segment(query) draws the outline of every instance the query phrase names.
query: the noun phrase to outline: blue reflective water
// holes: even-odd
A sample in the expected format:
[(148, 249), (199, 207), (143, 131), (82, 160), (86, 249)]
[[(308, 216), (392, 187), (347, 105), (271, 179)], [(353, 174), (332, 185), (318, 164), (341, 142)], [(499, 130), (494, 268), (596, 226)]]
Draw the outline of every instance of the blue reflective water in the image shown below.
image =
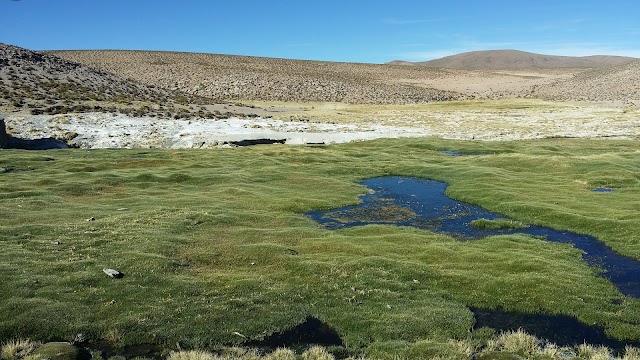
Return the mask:
[(442, 153), (440, 154), (450, 155), (455, 157), (466, 156), (486, 156), (486, 154), (478, 154), (466, 153), (462, 153), (450, 150), (443, 150), (438, 152)]
[(502, 229), (494, 230), (478, 228), (470, 225), (471, 221), (478, 219), (495, 219), (504, 217), (479, 207), (452, 199), (445, 195), (446, 183), (423, 179), (406, 177), (380, 177), (361, 182), (374, 191), (361, 197), (362, 202), (358, 205), (345, 207), (326, 211), (310, 211), (305, 214), (330, 229), (334, 229), (372, 224), (391, 224), (403, 226), (411, 226), (448, 234), (452, 236), (467, 239), (475, 239), (493, 235), (523, 233), (555, 242), (568, 243), (585, 252), (583, 258), (588, 264), (603, 269), (602, 276), (611, 281), (623, 294), (634, 297), (640, 297), (640, 263), (636, 260), (617, 254), (593, 236), (578, 234), (535, 225), (522, 229)]
[(596, 188), (592, 189), (593, 192), (606, 193), (613, 192), (613, 190), (612, 188), (602, 187), (598, 187), (600, 188)]

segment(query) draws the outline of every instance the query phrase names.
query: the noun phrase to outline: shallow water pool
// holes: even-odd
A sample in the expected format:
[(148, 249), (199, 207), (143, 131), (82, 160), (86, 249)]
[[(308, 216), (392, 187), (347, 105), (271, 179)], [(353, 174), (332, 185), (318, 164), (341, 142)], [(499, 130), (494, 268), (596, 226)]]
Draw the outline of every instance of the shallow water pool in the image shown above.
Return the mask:
[(445, 195), (447, 184), (431, 180), (407, 177), (381, 177), (363, 181), (362, 184), (370, 188), (372, 192), (361, 197), (362, 202), (358, 205), (339, 208), (326, 211), (309, 211), (306, 215), (330, 229), (335, 229), (372, 224), (390, 224), (402, 226), (410, 226), (448, 234), (454, 237), (471, 240), (493, 235), (524, 233), (539, 238), (554, 242), (568, 243), (585, 252), (583, 260), (591, 266), (596, 266), (604, 270), (600, 274), (614, 284), (623, 294), (634, 297), (640, 297), (640, 262), (616, 253), (596, 238), (592, 236), (557, 230), (543, 226), (527, 225), (523, 228), (502, 228), (494, 229), (472, 226), (471, 221), (482, 219), (493, 220), (505, 217), (477, 206), (452, 199)]

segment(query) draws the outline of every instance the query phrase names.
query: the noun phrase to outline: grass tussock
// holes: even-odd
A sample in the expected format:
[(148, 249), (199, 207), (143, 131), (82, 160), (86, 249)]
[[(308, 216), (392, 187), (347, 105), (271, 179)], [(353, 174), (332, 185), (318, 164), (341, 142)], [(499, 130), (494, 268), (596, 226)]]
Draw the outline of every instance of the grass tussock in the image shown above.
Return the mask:
[(514, 220), (510, 219), (500, 218), (498, 219), (479, 219), (471, 221), (469, 225), (482, 229), (496, 230), (499, 229), (523, 229), (529, 226), (519, 221)]
[(487, 344), (487, 350), (492, 351), (498, 351), (511, 353), (526, 357), (530, 357), (530, 356), (541, 352), (540, 340), (533, 336), (521, 330), (509, 331), (500, 335), (494, 340), (489, 341)]
[[(449, 339), (439, 353), (424, 349), (408, 353), (401, 351), (380, 356), (355, 355), (347, 358), (349, 360), (400, 359), (418, 358), (425, 359), (458, 359), (462, 360), (479, 359), (515, 359), (514, 355), (521, 359), (548, 360), (640, 360), (640, 349), (628, 346), (618, 354), (606, 347), (586, 344), (561, 347), (553, 343), (546, 342), (521, 330), (504, 332), (492, 337), (481, 343), (471, 339), (457, 340)], [(296, 352), (287, 348), (278, 348), (271, 352), (262, 352), (255, 349), (236, 347), (225, 348), (216, 353), (204, 350), (190, 350), (172, 351), (166, 356), (166, 360), (335, 360), (335, 356), (327, 348), (320, 346), (311, 346), (310, 348)], [(2, 345), (0, 360), (40, 360), (33, 353), (42, 344), (28, 340), (11, 340)], [(113, 355), (107, 360), (122, 360), (126, 357)], [(93, 357), (101, 360), (100, 353), (95, 352)], [(134, 359), (147, 360), (139, 357)]]
[(3, 344), (0, 350), (0, 360), (19, 360), (24, 359), (30, 356), (41, 344), (41, 343), (35, 341), (20, 339), (14, 339), (10, 340)]

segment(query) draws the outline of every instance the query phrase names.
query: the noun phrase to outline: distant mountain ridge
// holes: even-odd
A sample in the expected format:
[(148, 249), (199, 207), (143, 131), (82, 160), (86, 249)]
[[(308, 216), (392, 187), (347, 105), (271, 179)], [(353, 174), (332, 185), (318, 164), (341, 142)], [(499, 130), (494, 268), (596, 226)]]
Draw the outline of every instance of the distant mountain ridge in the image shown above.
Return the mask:
[(400, 60), (396, 60), (386, 63), (393, 65), (411, 65), (462, 70), (510, 70), (541, 69), (568, 68), (598, 68), (623, 64), (639, 59), (630, 57), (619, 56), (599, 55), (579, 57), (547, 55), (533, 53), (516, 50), (488, 50), (486, 51), (472, 51), (423, 62), (411, 62)]

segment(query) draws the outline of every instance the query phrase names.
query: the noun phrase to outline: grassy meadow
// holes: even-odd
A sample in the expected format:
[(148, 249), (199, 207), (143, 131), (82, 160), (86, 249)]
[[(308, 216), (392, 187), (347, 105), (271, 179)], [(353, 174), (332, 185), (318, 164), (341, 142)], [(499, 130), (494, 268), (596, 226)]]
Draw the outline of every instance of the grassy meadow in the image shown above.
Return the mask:
[[(475, 322), (469, 307), (501, 308), (521, 312), (571, 315), (586, 324), (604, 327), (609, 337), (633, 341), (640, 339), (640, 301), (620, 294), (614, 286), (581, 260), (581, 252), (565, 244), (550, 243), (524, 235), (499, 236), (473, 241), (458, 241), (448, 236), (418, 229), (379, 225), (329, 231), (302, 215), (306, 211), (355, 204), (366, 189), (356, 183), (367, 178), (389, 175), (414, 176), (449, 182), (448, 196), (485, 207), (523, 223), (538, 224), (596, 236), (618, 252), (639, 260), (640, 146), (637, 141), (555, 139), (511, 142), (469, 142), (429, 139), (371, 141), (321, 147), (275, 145), (213, 150), (100, 150), (0, 151), (0, 311), (0, 342), (19, 337), (43, 341), (74, 338), (77, 332), (121, 346), (144, 343), (181, 344), (183, 348), (210, 348), (243, 345), (295, 326), (311, 315), (337, 330), (350, 353), (381, 358), (421, 353), (426, 357), (456, 353), (456, 340), (486, 341), (488, 330), (470, 330)], [(455, 157), (438, 153), (442, 150), (490, 154), (478, 157)], [(114, 267), (125, 275), (120, 279), (110, 279), (101, 270)], [(590, 189), (601, 186), (612, 187), (613, 193), (594, 193)]]

